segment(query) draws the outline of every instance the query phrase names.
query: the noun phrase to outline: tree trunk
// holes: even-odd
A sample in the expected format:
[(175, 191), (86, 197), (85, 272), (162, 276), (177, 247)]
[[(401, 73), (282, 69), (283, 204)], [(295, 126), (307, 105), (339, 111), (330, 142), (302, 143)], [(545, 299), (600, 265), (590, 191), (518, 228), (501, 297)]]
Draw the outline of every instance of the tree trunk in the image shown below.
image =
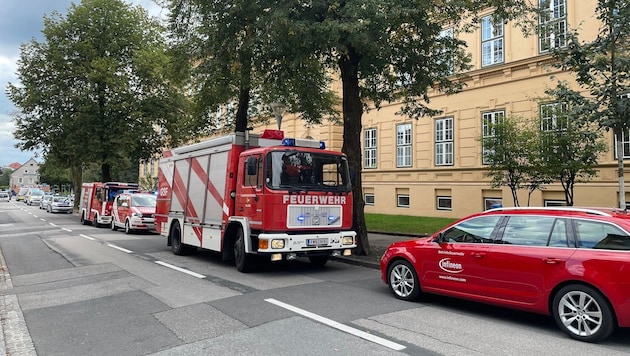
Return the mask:
[(101, 166), (102, 176), (103, 182), (108, 182), (112, 181), (111, 174), (111, 168), (109, 163), (102, 163)]
[(344, 126), (342, 151), (347, 155), (351, 171), (354, 178), (353, 185), (353, 229), (357, 234), (357, 248), (355, 253), (359, 255), (369, 255), (370, 248), (365, 221), (364, 210), (364, 203), (362, 191), (362, 153), (360, 140), (355, 139), (362, 133), (362, 117), (363, 109), (359, 91), (359, 87), (358, 70), (359, 56), (353, 48), (349, 48), (348, 53), (340, 58), (338, 62), (341, 74), (343, 103), (343, 122)]

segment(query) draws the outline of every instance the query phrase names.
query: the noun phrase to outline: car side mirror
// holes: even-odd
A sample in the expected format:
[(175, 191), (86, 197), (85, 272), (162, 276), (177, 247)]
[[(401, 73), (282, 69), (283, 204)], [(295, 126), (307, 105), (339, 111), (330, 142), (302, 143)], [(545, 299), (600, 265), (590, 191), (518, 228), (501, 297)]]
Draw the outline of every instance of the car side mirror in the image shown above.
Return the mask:
[(246, 162), (247, 170), (247, 175), (248, 175), (252, 176), (257, 174), (257, 165), (258, 167), (257, 159), (254, 157), (249, 157)]

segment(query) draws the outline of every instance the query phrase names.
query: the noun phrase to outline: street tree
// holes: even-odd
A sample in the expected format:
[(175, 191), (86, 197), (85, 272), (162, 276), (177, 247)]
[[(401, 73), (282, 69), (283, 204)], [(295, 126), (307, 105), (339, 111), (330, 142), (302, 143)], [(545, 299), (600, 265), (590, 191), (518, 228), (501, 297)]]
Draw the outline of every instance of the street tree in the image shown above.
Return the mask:
[(65, 17), (56, 12), (44, 17), (44, 40), (40, 42), (34, 39), (22, 45), (17, 72), (19, 84), (8, 84), (7, 94), (18, 110), (14, 115), (17, 129), (14, 134), (19, 141), (18, 147), (25, 150), (39, 149), (60, 164), (68, 167), (72, 170), (75, 192), (79, 189), (80, 175), (86, 165), (100, 165), (102, 179), (106, 181), (118, 178), (118, 171), (130, 168), (129, 163), (151, 158), (166, 146), (188, 135), (176, 121), (189, 119), (186, 99), (176, 82), (169, 80), (170, 61), (166, 51), (162, 28), (157, 20), (150, 18), (144, 9), (132, 6), (120, 0), (84, 0), (78, 5), (71, 5)]
[[(565, 70), (572, 71), (579, 86), (588, 92), (586, 99), (593, 105), (594, 109), (589, 112), (584, 112), (583, 117), (597, 123), (600, 127), (613, 132), (616, 144), (616, 152), (618, 171), (619, 207), (625, 210), (626, 206), (624, 176), (624, 157), (628, 154), (623, 144), (630, 136), (630, 43), (628, 39), (630, 35), (630, 2), (626, 0), (598, 0), (595, 15), (601, 24), (597, 37), (593, 41), (587, 42), (580, 38), (578, 29), (574, 29), (567, 34), (567, 45), (554, 51), (554, 56), (557, 61), (557, 66)], [(581, 95), (577, 90), (576, 94)]]
[(555, 181), (559, 181), (563, 188), (566, 202), (568, 206), (574, 206), (574, 187), (576, 182), (586, 182), (597, 174), (595, 167), (600, 156), (608, 149), (601, 133), (593, 122), (588, 120), (589, 114), (594, 111), (594, 103), (576, 91), (571, 89), (566, 82), (560, 82), (556, 88), (545, 91), (548, 96), (553, 99), (553, 103), (541, 103), (540, 152), (543, 173)]
[(179, 77), (183, 80), (190, 79), (189, 85), (193, 98), (194, 119), (192, 123), (198, 133), (207, 135), (229, 130), (244, 132), (257, 119), (266, 122), (272, 111), (271, 104), (278, 104), (289, 112), (297, 113), (309, 124), (318, 124), (324, 117), (335, 121), (338, 116), (334, 108), (338, 101), (334, 92), (330, 90), (330, 78), (326, 76), (325, 68), (314, 54), (296, 51), (303, 39), (287, 36), (286, 21), (282, 20), (286, 14), (277, 11), (277, 2), (268, 0), (256, 1), (233, 0), (229, 1), (171, 0), (169, 4), (169, 26), (173, 57), (176, 59)]
[(483, 154), (483, 160), (487, 165), (486, 175), (491, 179), (491, 186), (495, 188), (505, 186), (510, 189), (514, 206), (520, 206), (518, 195), (518, 190), (528, 188), (529, 195), (549, 180), (541, 174), (538, 157), (539, 151), (539, 142), (537, 132), (530, 124), (531, 120), (518, 117), (506, 117), (496, 121), (484, 123), (484, 130), (480, 138)]

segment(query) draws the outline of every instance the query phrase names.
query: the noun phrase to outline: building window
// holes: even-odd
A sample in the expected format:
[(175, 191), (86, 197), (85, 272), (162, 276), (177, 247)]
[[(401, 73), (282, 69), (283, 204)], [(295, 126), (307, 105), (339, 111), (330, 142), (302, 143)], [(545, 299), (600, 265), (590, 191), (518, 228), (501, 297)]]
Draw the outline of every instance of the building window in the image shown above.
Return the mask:
[(548, 52), (554, 49), (566, 46), (566, 34), (567, 30), (566, 9), (566, 0), (539, 0), (539, 7), (541, 11), (539, 19), (539, 23), (540, 27), (539, 32), (539, 51), (542, 53)]
[(376, 128), (372, 128), (364, 130), (364, 168), (377, 168), (377, 140), (376, 136), (377, 132)]
[(374, 194), (370, 194), (366, 193), (364, 196), (365, 205), (373, 206), (375, 205), (374, 203), (375, 199), (374, 198)]
[(397, 167), (411, 167), (412, 156), (411, 158), (412, 143), (411, 124), (404, 124), (400, 125), (397, 125)]
[(408, 194), (397, 194), (397, 206), (400, 207), (409, 208), (410, 203), (410, 199)]
[(494, 19), (492, 15), (482, 17), (481, 23), (482, 41), (482, 66), (486, 66), (504, 62), (504, 54), (503, 21)]
[(566, 201), (562, 200), (544, 200), (544, 206), (547, 207), (554, 207), (567, 206)]
[(435, 120), (435, 161), (437, 166), (448, 165), (453, 165), (453, 118), (446, 118), (442, 119)]
[(567, 109), (567, 103), (553, 103), (551, 104), (547, 104), (541, 105), (541, 131), (545, 132), (552, 131), (560, 131), (568, 129), (568, 116), (566, 115)]
[(18, 183), (21, 184), (23, 183), (23, 178), (21, 177), (18, 178)]
[(482, 138), (483, 136), (482, 145), (482, 164), (489, 164), (491, 163), (487, 155), (494, 153), (486, 147), (485, 140), (495, 136), (495, 132), (494, 125), (502, 122), (505, 116), (504, 111), (495, 111), (495, 112), (482, 113)]
[[(453, 28), (448, 28), (440, 31), (438, 38), (438, 40), (441, 40), (445, 42), (454, 40), (454, 32)], [(447, 73), (452, 74), (454, 73), (454, 61), (452, 55), (445, 55), (447, 61), (443, 62), (439, 62), (438, 65), (443, 63), (446, 65)], [(440, 52), (443, 53), (449, 53), (448, 46), (445, 45)]]
[[(623, 157), (624, 159), (629, 158), (630, 158), (630, 129), (624, 129), (621, 133), (621, 138)], [(614, 147), (615, 159), (619, 158), (618, 157), (617, 148), (617, 139), (618, 141), (617, 135), (613, 134), (614, 138)]]
[(496, 208), (500, 208), (503, 206), (502, 203), (502, 199), (500, 198), (484, 198), (484, 210), (487, 210)]
[(452, 210), (452, 199), (451, 197), (443, 196), (438, 196), (437, 199), (436, 205), (438, 210)]

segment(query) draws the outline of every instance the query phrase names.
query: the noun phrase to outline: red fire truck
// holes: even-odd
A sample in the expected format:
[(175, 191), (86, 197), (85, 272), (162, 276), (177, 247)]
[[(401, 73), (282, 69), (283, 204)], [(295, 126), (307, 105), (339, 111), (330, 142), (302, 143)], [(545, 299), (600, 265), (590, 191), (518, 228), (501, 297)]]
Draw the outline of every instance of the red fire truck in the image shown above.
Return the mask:
[(167, 243), (177, 255), (189, 254), (199, 247), (220, 252), (224, 260), (234, 260), (238, 270), (244, 272), (251, 271), (253, 255), (264, 256), (272, 261), (292, 260), (298, 257), (308, 257), (313, 264), (324, 265), (330, 256), (351, 254), (351, 249), (356, 248), (356, 234), (352, 229), (352, 192), (347, 158), (343, 153), (326, 150), (323, 144), (316, 141), (284, 138), (281, 130), (267, 130), (261, 135), (240, 132), (164, 152), (159, 164), (158, 193), (155, 220), (157, 232), (167, 238)]
[(81, 191), (79, 209), (81, 222), (85, 225), (91, 224), (97, 227), (102, 226), (110, 226), (112, 218), (111, 214), (113, 201), (117, 194), (127, 190), (134, 190), (138, 189), (138, 184), (134, 183), (108, 182), (93, 182), (89, 183), (83, 183)]

